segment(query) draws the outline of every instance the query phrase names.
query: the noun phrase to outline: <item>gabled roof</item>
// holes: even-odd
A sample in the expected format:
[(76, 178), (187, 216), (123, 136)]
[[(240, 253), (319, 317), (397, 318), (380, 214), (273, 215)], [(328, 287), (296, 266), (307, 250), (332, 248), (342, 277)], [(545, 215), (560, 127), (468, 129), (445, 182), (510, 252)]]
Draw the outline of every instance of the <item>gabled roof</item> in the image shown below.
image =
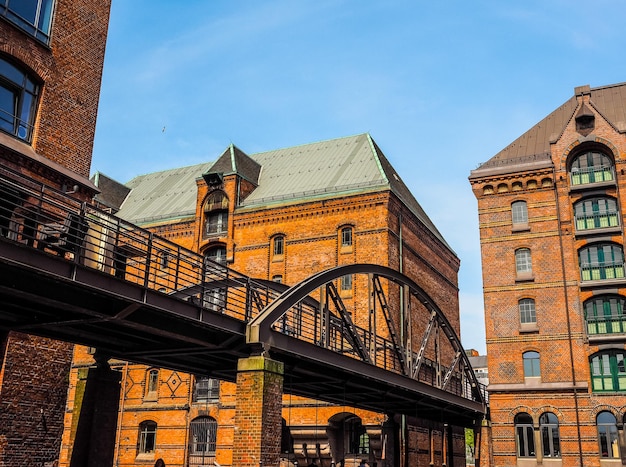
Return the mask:
[(552, 165), (551, 157), (550, 144), (558, 140), (577, 111), (579, 104), (576, 96), (582, 93), (590, 94), (590, 105), (617, 130), (621, 132), (626, 132), (626, 82), (597, 88), (586, 86), (577, 87), (574, 95), (563, 104), (505, 148), (475, 170), (471, 172), (470, 179), (502, 173), (511, 172), (511, 169), (521, 170), (528, 168), (548, 167)]
[(231, 144), (207, 171), (209, 173), (219, 173), (225, 175), (237, 174), (238, 175), (254, 184), (258, 184), (258, 180), (261, 169), (261, 165), (251, 158), (237, 147)]
[(229, 146), (214, 163), (203, 164), (144, 175), (135, 178), (126, 185), (132, 190), (119, 211), (118, 216), (135, 223), (145, 223), (158, 220), (172, 220), (195, 215), (197, 190), (195, 180), (205, 174), (218, 173), (226, 175), (235, 173), (258, 185), (237, 209), (252, 209), (279, 204), (290, 204), (307, 200), (343, 196), (371, 191), (391, 190), (413, 213), (447, 248), (451, 249), (369, 134), (352, 136), (254, 154), (249, 156), (233, 145)]
[(89, 180), (101, 191), (94, 198), (95, 201), (111, 209), (115, 212), (119, 211), (120, 206), (130, 191), (130, 188), (111, 178), (100, 172), (96, 172)]

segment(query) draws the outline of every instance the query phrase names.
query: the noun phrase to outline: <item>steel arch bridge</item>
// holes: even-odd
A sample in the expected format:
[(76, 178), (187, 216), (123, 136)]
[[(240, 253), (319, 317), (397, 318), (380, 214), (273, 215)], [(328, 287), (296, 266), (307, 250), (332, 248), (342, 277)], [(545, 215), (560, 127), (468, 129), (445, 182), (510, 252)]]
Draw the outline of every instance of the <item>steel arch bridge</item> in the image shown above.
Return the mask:
[[(5, 168), (0, 170), (0, 330), (19, 331), (94, 347), (106, 355), (125, 360), (235, 381), (238, 359), (265, 352), (285, 364), (285, 392), (380, 412), (413, 415), (470, 427), (486, 412), (484, 389), (479, 385), (453, 328), (433, 299), (415, 281), (389, 268), (371, 264), (352, 264), (320, 272), (292, 287), (247, 277), (90, 205)], [(361, 292), (367, 295), (365, 308), (349, 312), (335, 283), (350, 274)]]

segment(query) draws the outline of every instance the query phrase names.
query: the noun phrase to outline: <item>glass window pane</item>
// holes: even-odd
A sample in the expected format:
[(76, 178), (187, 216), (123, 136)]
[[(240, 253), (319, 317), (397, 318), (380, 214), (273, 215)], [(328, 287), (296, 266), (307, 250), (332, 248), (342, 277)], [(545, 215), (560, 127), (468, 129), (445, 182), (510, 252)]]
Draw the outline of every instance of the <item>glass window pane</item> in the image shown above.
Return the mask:
[(517, 201), (512, 204), (512, 224), (526, 224), (528, 221), (527, 209), (527, 205), (525, 201)]

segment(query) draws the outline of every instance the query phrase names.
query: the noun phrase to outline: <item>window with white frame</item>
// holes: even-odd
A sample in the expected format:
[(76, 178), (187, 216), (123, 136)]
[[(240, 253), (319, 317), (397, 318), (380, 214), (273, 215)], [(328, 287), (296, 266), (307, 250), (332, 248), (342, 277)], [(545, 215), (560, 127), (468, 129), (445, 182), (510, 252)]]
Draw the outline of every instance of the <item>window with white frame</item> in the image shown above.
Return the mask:
[(155, 449), (156, 445), (156, 437), (157, 425), (154, 421), (148, 420), (142, 422), (139, 426), (138, 443), (137, 448), (138, 454), (142, 454), (153, 453)]
[(528, 216), (527, 205), (526, 201), (520, 201), (512, 202), (511, 208), (512, 222), (513, 226), (528, 226)]
[(526, 298), (518, 301), (520, 320), (520, 324), (536, 324), (536, 317), (535, 300)]
[(527, 248), (521, 248), (515, 251), (515, 262), (516, 272), (518, 276), (532, 276), (531, 250)]

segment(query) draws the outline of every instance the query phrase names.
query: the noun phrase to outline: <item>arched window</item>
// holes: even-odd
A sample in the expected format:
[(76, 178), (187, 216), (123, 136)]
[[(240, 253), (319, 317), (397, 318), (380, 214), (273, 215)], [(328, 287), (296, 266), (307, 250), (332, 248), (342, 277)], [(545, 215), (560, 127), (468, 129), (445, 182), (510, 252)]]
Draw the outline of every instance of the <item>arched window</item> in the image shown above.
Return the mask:
[(189, 445), (190, 463), (197, 464), (199, 460), (202, 460), (201, 465), (210, 465), (213, 461), (210, 457), (215, 456), (216, 447), (217, 423), (214, 418), (207, 416), (201, 416), (190, 421)]
[(540, 416), (539, 420), (543, 451), (543, 456), (549, 458), (556, 458), (561, 457), (558, 418), (552, 412), (546, 412)]
[(616, 351), (605, 351), (599, 352), (592, 356), (590, 360), (592, 387), (592, 392), (609, 392), (626, 391), (626, 372), (625, 351), (614, 350)]
[(532, 271), (531, 254), (530, 249), (526, 248), (521, 248), (515, 251), (515, 262), (516, 272), (518, 277), (528, 277), (532, 276)]
[(6, 18), (37, 39), (47, 44), (49, 43), (49, 39), (53, 7), (54, 0), (29, 0), (9, 1), (4, 0), (0, 2), (0, 15)]
[(139, 454), (153, 453), (155, 449), (156, 445), (156, 435), (157, 425), (154, 421), (148, 420), (140, 423), (139, 428), (137, 449)]
[(571, 172), (571, 185), (581, 185), (606, 181), (610, 181), (614, 180), (613, 165), (611, 158), (602, 153), (594, 151), (590, 151), (578, 155), (572, 160), (570, 168)]
[(284, 254), (284, 236), (280, 235), (278, 235), (273, 238), (272, 242), (273, 248), (273, 257), (276, 258), (281, 258)]
[(210, 260), (223, 265), (226, 264), (226, 247), (223, 245), (217, 245), (208, 249), (205, 253), (205, 257)]
[(624, 264), (623, 251), (620, 245), (608, 243), (600, 243), (587, 246), (579, 250), (579, 261), (581, 272), (581, 278), (583, 281), (596, 280), (607, 280), (619, 278), (624, 278)]
[(528, 351), (523, 353), (523, 357), (524, 377), (540, 377), (540, 354), (535, 351)]
[(39, 93), (39, 86), (33, 78), (28, 73), (0, 57), (0, 129), (20, 139), (30, 142), (32, 138), (33, 125), (35, 118), (37, 100)]
[(619, 333), (626, 333), (626, 317), (624, 313), (626, 301), (623, 296), (615, 295), (600, 295), (588, 300), (584, 303), (584, 312), (588, 335)]
[(520, 324), (532, 324), (536, 323), (536, 318), (535, 301), (532, 299), (522, 299), (518, 302), (520, 317)]
[(602, 197), (596, 197), (583, 200), (574, 204), (574, 209), (576, 225), (576, 229), (579, 231), (602, 228), (615, 227), (619, 226), (619, 215), (616, 200), (612, 198)]
[(598, 432), (598, 438), (600, 453), (601, 458), (612, 458), (619, 459), (620, 457), (618, 435), (615, 416), (610, 411), (602, 411), (597, 416), (596, 421)]
[(228, 199), (224, 193), (220, 191), (214, 191), (208, 195), (204, 205), (205, 226), (204, 235), (207, 236), (217, 235), (226, 233), (228, 228), (228, 210), (229, 204)]
[(516, 201), (511, 204), (512, 223), (514, 227), (522, 227), (528, 225), (528, 218), (527, 205), (526, 201), (520, 201)]
[(533, 424), (531, 416), (526, 413), (518, 413), (515, 417), (514, 421), (515, 427), (517, 450), (517, 457), (536, 457)]
[(151, 369), (147, 372), (146, 379), (146, 384), (145, 389), (146, 387), (145, 396), (147, 398), (155, 398), (157, 397), (159, 378), (159, 369)]

